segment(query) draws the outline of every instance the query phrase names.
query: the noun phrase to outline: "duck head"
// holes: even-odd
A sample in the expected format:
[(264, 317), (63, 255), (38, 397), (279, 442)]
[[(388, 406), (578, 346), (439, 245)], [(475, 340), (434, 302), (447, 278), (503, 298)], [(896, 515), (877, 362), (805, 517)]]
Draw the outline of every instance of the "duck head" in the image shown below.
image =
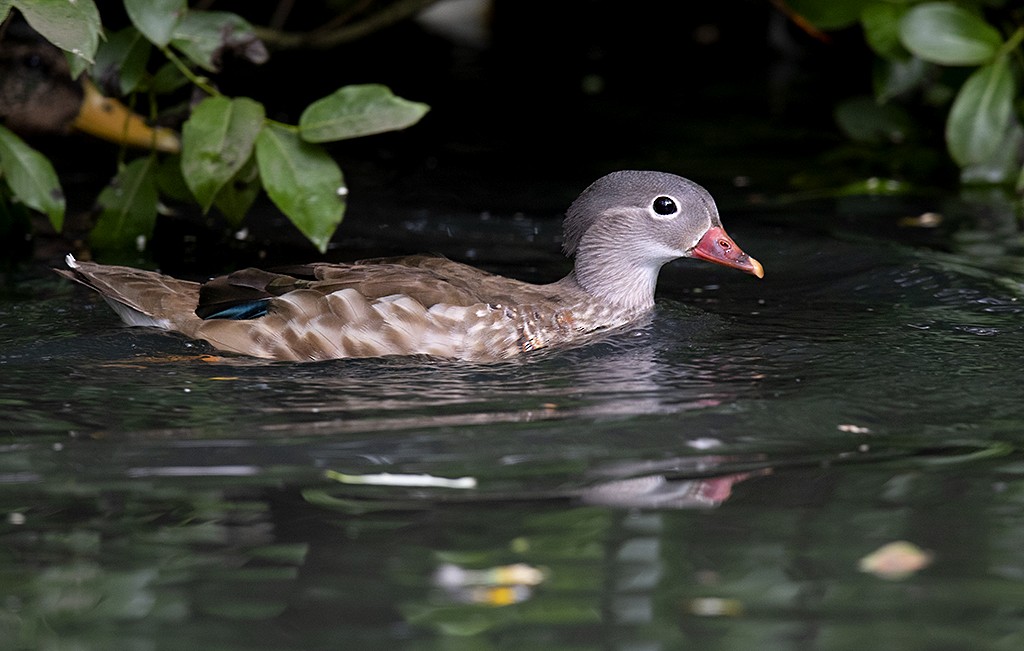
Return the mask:
[(725, 232), (714, 201), (708, 192), (696, 183), (672, 174), (649, 171), (620, 171), (603, 176), (587, 188), (568, 209), (564, 225), (564, 252), (575, 259), (574, 278), (582, 288), (592, 294), (625, 307), (640, 308), (653, 306), (655, 286), (660, 269), (666, 262), (683, 257), (698, 258), (741, 270), (761, 278), (764, 272), (761, 264), (741, 250)]

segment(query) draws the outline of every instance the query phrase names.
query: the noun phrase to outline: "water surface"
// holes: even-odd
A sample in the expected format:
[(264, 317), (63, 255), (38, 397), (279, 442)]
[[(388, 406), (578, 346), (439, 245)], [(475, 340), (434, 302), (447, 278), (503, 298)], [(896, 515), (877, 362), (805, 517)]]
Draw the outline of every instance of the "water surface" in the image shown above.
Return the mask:
[[(339, 648), (700, 649), (1018, 649), (1024, 642), (1024, 468), (1020, 401), (1024, 343), (1022, 244), (1012, 213), (991, 202), (938, 202), (945, 220), (938, 230), (899, 224), (924, 208), (891, 202), (848, 200), (811, 207), (729, 211), (729, 232), (767, 268), (765, 280), (685, 261), (664, 269), (657, 309), (647, 321), (587, 346), (485, 365), (416, 358), (293, 364), (214, 356), (206, 345), (142, 329), (125, 329), (97, 297), (46, 275), (20, 282), (0, 304), (0, 394), (6, 418), (0, 458), (0, 647), (18, 649), (335, 649)], [(521, 218), (499, 242), (534, 234), (526, 248), (502, 248), (494, 258), (472, 241), (461, 248), (445, 239), (450, 256), (496, 260), (495, 269), (531, 279), (554, 279), (564, 271), (549, 221)], [(920, 568), (881, 575), (861, 570), (861, 559), (894, 540), (916, 544)], [(331, 475), (401, 474), (475, 480), (475, 488), (351, 484)], [(455, 225), (454, 239), (480, 225), (472, 218)]]

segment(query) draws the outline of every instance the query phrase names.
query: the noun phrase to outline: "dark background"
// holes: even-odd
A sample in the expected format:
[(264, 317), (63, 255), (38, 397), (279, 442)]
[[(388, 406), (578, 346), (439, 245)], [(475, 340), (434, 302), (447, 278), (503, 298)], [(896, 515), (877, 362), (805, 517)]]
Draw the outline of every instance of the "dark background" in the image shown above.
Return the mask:
[[(800, 178), (821, 169), (821, 157), (845, 142), (832, 117), (838, 99), (871, 92), (871, 56), (857, 27), (831, 34), (827, 44), (807, 35), (765, 0), (733, 0), (696, 3), (511, 0), (494, 1), (481, 39), (470, 45), (409, 19), (333, 49), (272, 50), (268, 63), (260, 66), (229, 58), (214, 80), (227, 95), (253, 97), (265, 104), (269, 117), (295, 124), (306, 105), (348, 83), (384, 83), (401, 97), (428, 103), (432, 109), (420, 123), (404, 131), (328, 145), (344, 171), (350, 192), (348, 210), (327, 257), (342, 258), (357, 253), (350, 244), (381, 254), (408, 252), (408, 240), (375, 235), (374, 226), (426, 211), (429, 222), (443, 222), (447, 215), (488, 212), (499, 219), (521, 213), (557, 221), (570, 201), (596, 177), (616, 169), (647, 168), (675, 172), (707, 186), (723, 207), (751, 205), (798, 187)], [(181, 205), (159, 221), (151, 250), (155, 262), (167, 270), (246, 264), (271, 256), (287, 261), (320, 257), (263, 196), (247, 219), (249, 238), (238, 240), (224, 222)], [(74, 136), (40, 146), (55, 162), (69, 198), (69, 214), (86, 213), (116, 168), (117, 147)], [(300, 32), (323, 24), (331, 16), (320, 3), (297, 3), (283, 29)], [(255, 24), (267, 24), (274, 5), (218, 2), (211, 8), (237, 11)], [(117, 28), (119, 3), (100, 4), (106, 26)], [(60, 246), (40, 257), (60, 255)]]

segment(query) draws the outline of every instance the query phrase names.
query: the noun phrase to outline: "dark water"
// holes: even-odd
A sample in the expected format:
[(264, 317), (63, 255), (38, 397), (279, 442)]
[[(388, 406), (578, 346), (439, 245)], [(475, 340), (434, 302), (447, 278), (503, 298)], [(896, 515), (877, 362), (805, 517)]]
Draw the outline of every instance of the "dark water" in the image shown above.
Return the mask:
[[(504, 364), (471, 365), (422, 359), (355, 360), (302, 365), (202, 357), (209, 349), (173, 336), (123, 328), (96, 297), (49, 277), (23, 282), (0, 305), (0, 400), (5, 407), (0, 470), (0, 647), (4, 649), (878, 649), (1018, 649), (1024, 647), (1024, 390), (1024, 247), (1014, 212), (996, 202), (938, 202), (946, 220), (936, 230), (898, 224), (921, 208), (853, 198), (826, 207), (727, 212), (731, 235), (766, 265), (766, 279), (680, 262), (662, 272), (659, 306), (650, 321), (584, 348), (548, 352)], [(328, 471), (350, 475), (398, 474), (475, 480), (475, 488), (344, 484)], [(861, 571), (861, 559), (895, 540), (913, 543), (909, 569), (882, 574)], [(530, 245), (542, 262), (557, 247), (544, 224)], [(555, 262), (518, 270), (520, 276), (555, 278), (564, 268)]]

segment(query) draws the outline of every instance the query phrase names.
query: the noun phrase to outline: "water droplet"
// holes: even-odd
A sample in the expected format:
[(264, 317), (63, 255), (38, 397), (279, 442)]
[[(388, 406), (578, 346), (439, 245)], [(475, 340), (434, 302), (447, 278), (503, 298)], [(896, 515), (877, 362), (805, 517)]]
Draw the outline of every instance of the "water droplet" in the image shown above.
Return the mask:
[(145, 235), (141, 234), (137, 236), (135, 241), (136, 247), (139, 252), (143, 252), (145, 250), (146, 246), (147, 239)]
[(347, 187), (345, 186), (339, 186), (336, 191), (338, 197), (343, 197), (347, 196), (348, 192), (349, 192)]

